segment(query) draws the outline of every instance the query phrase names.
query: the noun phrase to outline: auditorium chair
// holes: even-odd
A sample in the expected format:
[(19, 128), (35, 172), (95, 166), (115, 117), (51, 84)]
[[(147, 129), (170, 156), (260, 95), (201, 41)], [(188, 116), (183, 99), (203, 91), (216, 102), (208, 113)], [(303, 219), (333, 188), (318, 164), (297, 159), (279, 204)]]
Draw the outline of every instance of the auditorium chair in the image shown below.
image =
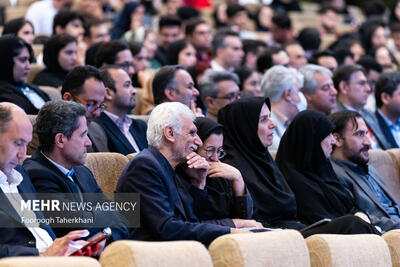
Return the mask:
[(37, 257), (12, 257), (0, 259), (0, 267), (49, 267), (57, 266), (58, 267), (69, 267), (73, 266), (86, 267), (101, 267), (100, 263), (96, 260), (92, 258), (88, 257), (41, 257), (35, 256)]

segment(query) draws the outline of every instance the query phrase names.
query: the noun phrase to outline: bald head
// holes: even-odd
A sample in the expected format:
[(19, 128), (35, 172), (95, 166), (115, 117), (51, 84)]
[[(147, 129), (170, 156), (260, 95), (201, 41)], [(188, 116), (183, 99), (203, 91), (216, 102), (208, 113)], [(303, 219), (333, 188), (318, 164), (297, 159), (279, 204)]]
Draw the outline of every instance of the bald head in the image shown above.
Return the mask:
[(28, 117), (24, 111), (19, 107), (11, 103), (2, 102), (0, 105), (0, 170), (8, 176), (10, 175), (13, 168), (14, 168), (25, 159), (26, 153), (26, 147), (32, 138), (32, 126)]

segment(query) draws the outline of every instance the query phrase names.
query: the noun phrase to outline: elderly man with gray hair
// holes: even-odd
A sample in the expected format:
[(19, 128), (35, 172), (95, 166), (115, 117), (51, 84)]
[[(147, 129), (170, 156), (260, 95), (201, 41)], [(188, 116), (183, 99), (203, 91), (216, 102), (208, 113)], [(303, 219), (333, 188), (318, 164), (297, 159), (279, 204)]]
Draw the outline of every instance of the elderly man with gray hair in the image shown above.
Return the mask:
[[(210, 223), (200, 222), (194, 211), (194, 207), (202, 207), (206, 201), (204, 188), (209, 165), (205, 158), (199, 156), (196, 152), (202, 142), (197, 134), (197, 129), (193, 122), (195, 118), (194, 114), (186, 105), (176, 102), (158, 104), (152, 112), (148, 122), (147, 137), (149, 148), (143, 150), (129, 162), (122, 173), (118, 182), (116, 192), (121, 193), (139, 193), (141, 197), (140, 205), (141, 227), (132, 229), (131, 238), (139, 240), (157, 241), (180, 240), (197, 240), (208, 246), (215, 238), (228, 233), (236, 233), (245, 231), (227, 226), (218, 225)], [(191, 195), (196, 193), (198, 197)]]
[(206, 117), (207, 117), (217, 122), (217, 116), (220, 109), (224, 107), (228, 104), (240, 98), (241, 92), (239, 88), (239, 79), (237, 75), (233, 73), (226, 71), (218, 71), (208, 70), (202, 78), (199, 84), (200, 94), (203, 103), (207, 110)]
[(301, 111), (306, 109), (307, 105), (306, 99), (300, 90), (303, 85), (303, 75), (293, 68), (288, 68), (280, 65), (270, 68), (264, 75), (261, 84), (261, 89), (264, 96), (269, 98), (271, 102), (271, 117), (276, 125), (274, 132), (273, 143), (269, 149), (272, 150), (277, 150), (279, 145), (280, 140), (293, 118)]
[(336, 101), (337, 91), (332, 80), (333, 75), (331, 71), (324, 67), (317, 65), (312, 64), (308, 64), (299, 70), (304, 76), (304, 84), (301, 90), (306, 98), (309, 109), (317, 110), (329, 115), (336, 106)]

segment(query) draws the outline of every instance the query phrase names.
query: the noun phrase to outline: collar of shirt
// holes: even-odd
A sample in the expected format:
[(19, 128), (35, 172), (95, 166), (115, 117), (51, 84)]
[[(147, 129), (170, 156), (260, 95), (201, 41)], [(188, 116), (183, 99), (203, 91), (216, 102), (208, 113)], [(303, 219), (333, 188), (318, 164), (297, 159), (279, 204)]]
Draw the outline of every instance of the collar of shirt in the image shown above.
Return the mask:
[(224, 71), (233, 72), (234, 68), (232, 67), (228, 69), (226, 69), (223, 67), (218, 63), (214, 60), (212, 60), (211, 63), (211, 69), (215, 71)]
[(0, 184), (3, 185), (12, 186), (16, 186), (16, 187), (22, 182), (23, 178), (21, 174), (17, 171), (14, 169), (12, 169), (11, 172), (10, 176), (5, 175), (4, 172), (0, 171)]
[(367, 175), (369, 174), (369, 166), (370, 165), (366, 164), (363, 166), (360, 165), (350, 161), (347, 161), (332, 157), (337, 163), (344, 165), (356, 172), (359, 173)]
[(395, 124), (388, 118), (386, 116), (380, 109), (377, 109), (378, 112), (382, 117), (387, 125), (391, 128), (395, 128), (396, 130), (400, 130), (400, 119), (397, 120), (397, 124)]
[(69, 170), (55, 162), (48, 157), (42, 152), (41, 152), (44, 157), (45, 157), (65, 175), (70, 179), (73, 181), (72, 177), (69, 176), (71, 170)]
[(125, 115), (124, 120), (121, 120), (118, 116), (107, 111), (104, 111), (104, 112), (117, 126), (124, 134), (128, 128), (128, 131), (132, 123), (132, 119), (128, 117), (130, 116)]

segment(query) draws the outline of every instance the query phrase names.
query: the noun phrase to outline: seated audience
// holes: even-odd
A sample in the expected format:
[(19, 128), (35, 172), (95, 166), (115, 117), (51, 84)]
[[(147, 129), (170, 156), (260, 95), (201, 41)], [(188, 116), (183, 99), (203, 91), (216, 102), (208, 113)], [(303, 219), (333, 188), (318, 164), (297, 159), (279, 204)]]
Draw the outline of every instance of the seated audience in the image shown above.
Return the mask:
[(173, 42), (169, 46), (167, 56), (167, 64), (170, 65), (176, 65), (178, 64), (188, 69), (195, 67), (197, 59), (196, 58), (196, 51), (193, 45), (185, 39), (184, 39)]
[(171, 15), (167, 15), (169, 16), (164, 16), (160, 17), (159, 24), (158, 32), (159, 40), (160, 41), (154, 58), (163, 66), (167, 64), (167, 53), (169, 45), (175, 41), (181, 39), (181, 22), (178, 17)]
[(368, 164), (369, 159), (368, 150), (370, 149), (371, 143), (368, 137), (368, 129), (360, 114), (353, 111), (341, 111), (328, 116), (335, 127), (333, 134), (336, 140), (332, 155), (330, 159), (334, 170), (339, 179), (344, 180), (344, 190), (351, 191), (356, 205), (366, 212), (373, 224), (381, 227), (383, 231), (388, 231), (392, 229), (400, 228), (400, 209), (398, 201), (392, 195), (375, 168)]
[(243, 50), (244, 54), (242, 62), (242, 66), (243, 65), (253, 70), (257, 70), (257, 59), (258, 57), (263, 51), (267, 46), (266, 43), (260, 40), (251, 39), (247, 39), (242, 41), (243, 45)]
[(178, 65), (174, 65), (170, 66), (165, 66), (159, 69), (155, 75), (152, 84), (152, 86), (155, 106), (164, 102), (179, 102), (189, 107), (194, 113), (202, 116), (202, 112), (196, 105), (197, 98), (199, 95), (199, 91), (194, 87), (194, 83), (192, 78), (188, 72), (182, 66)]
[(314, 64), (319, 65), (328, 69), (333, 73), (335, 72), (338, 67), (338, 63), (333, 52), (329, 50), (324, 50), (326, 51), (317, 52), (313, 54), (309, 62), (310, 63)]
[(224, 28), (217, 31), (214, 35), (211, 46), (212, 54), (213, 58), (211, 62), (211, 69), (215, 71), (220, 71), (224, 70), (226, 71), (233, 72), (234, 68), (240, 66), (244, 54), (242, 48), (242, 42), (237, 32)]
[(284, 45), (288, 43), (293, 41), (295, 36), (292, 29), (292, 23), (291, 19), (287, 13), (274, 12), (274, 15), (272, 19), (272, 26), (271, 31), (273, 40), (275, 45)]
[(9, 36), (0, 37), (0, 57), (2, 61), (0, 65), (0, 102), (10, 102), (19, 106), (28, 114), (37, 114), (46, 101), (50, 100), (47, 94), (42, 91), (36, 86), (26, 83), (27, 76), (30, 69), (30, 63), (33, 57), (32, 47), (19, 37)]
[(33, 82), (34, 84), (38, 85), (49, 86), (57, 88), (62, 85), (65, 78), (67, 74), (77, 66), (77, 42), (75, 38), (67, 34), (53, 35), (47, 42), (44, 47), (43, 58), (46, 68), (42, 71), (37, 74)]
[(321, 26), (318, 30), (320, 35), (322, 36), (327, 35), (336, 35), (337, 33), (337, 26), (339, 21), (337, 13), (337, 11), (333, 6), (324, 4), (321, 7), (318, 11), (318, 18)]
[(249, 67), (243, 66), (239, 66), (241, 67), (236, 68), (234, 72), (238, 75), (240, 82), (240, 89), (242, 93), (241, 96), (243, 97), (260, 96), (262, 95), (261, 88), (261, 79), (260, 75), (256, 70), (248, 68)]
[(255, 22), (257, 31), (267, 32), (271, 30), (272, 26), (272, 18), (274, 14), (274, 10), (268, 5), (262, 4), (257, 10), (255, 16)]
[(289, 66), (290, 60), (288, 55), (284, 49), (279, 47), (275, 47), (271, 46), (272, 47), (267, 47), (258, 57), (256, 62), (257, 66), (257, 70), (262, 74), (263, 74), (272, 67), (277, 65), (281, 65), (287, 67)]
[(132, 76), (132, 83), (134, 87), (139, 88), (144, 88), (144, 85), (149, 78), (149, 73), (145, 72), (148, 64), (148, 60), (145, 47), (141, 44), (137, 42), (130, 42), (129, 47), (133, 57), (133, 63), (135, 71), (135, 72)]
[(43, 220), (44, 218), (42, 213), (37, 211), (27, 211), (23, 214), (18, 212), (12, 204), (16, 199), (10, 199), (12, 194), (16, 198), (22, 200), (22, 194), (36, 193), (28, 175), (18, 162), (22, 162), (25, 158), (26, 146), (32, 137), (32, 126), (29, 119), (23, 110), (14, 104), (4, 102), (0, 104), (0, 148), (3, 154), (0, 160), (0, 192), (2, 199), (2, 204), (0, 210), (1, 237), (0, 246), (0, 258), (16, 256), (67, 256), (73, 252), (73, 247), (70, 245), (73, 240), (85, 237), (90, 233), (86, 230), (73, 231), (62, 237), (56, 239), (53, 231), (48, 225), (44, 223), (28, 226), (21, 222), (23, 216)]
[(367, 102), (368, 96), (370, 94), (371, 90), (365, 75), (365, 70), (359, 65), (342, 65), (334, 74), (333, 79), (335, 87), (338, 91), (337, 104), (333, 112), (344, 110), (351, 110), (359, 112), (363, 117), (370, 131), (369, 133), (372, 143), (372, 148), (381, 148), (385, 149), (388, 145), (384, 136), (373, 113), (370, 111), (364, 108)]
[[(240, 99), (226, 106), (219, 113), (218, 122), (223, 124), (224, 130), (224, 148), (228, 154), (223, 161), (237, 168), (241, 173), (253, 200), (255, 208), (253, 218), (261, 222), (265, 227), (294, 229), (301, 230), (308, 224), (316, 222), (307, 220), (301, 221), (297, 220), (297, 212), (295, 196), (269, 153), (268, 148), (272, 143), (274, 124), (270, 117), (270, 107), (269, 100), (262, 97)], [(339, 233), (343, 234), (370, 233), (377, 233), (374, 227), (355, 216), (345, 216), (335, 219), (329, 223), (301, 231), (304, 237), (318, 233)]]
[[(317, 52), (319, 49), (322, 41), (317, 30), (318, 29), (306, 27), (300, 31), (298, 35), (297, 40), (298, 41), (305, 51), (307, 59), (311, 60), (310, 59), (313, 53)], [(314, 63), (312, 62), (308, 61), (310, 62), (308, 63)]]
[(293, 68), (288, 68), (281, 66), (274, 66), (266, 72), (262, 79), (261, 88), (264, 96), (269, 98), (271, 101), (272, 112), (271, 110), (271, 117), (276, 125), (274, 129), (273, 143), (269, 146), (271, 150), (277, 150), (279, 145), (280, 140), (288, 126), (296, 115), (307, 107), (306, 100), (300, 90), (303, 86), (303, 75)]
[[(131, 160), (123, 171), (118, 182), (116, 193), (139, 193), (141, 197), (141, 205), (140, 209), (141, 223), (141, 228), (133, 228), (131, 238), (139, 240), (155, 241), (182, 240), (197, 240), (208, 246), (216, 237), (229, 233), (243, 232), (243, 230), (209, 223), (202, 223), (195, 214), (194, 207), (201, 207), (205, 200), (200, 195), (194, 199), (189, 192), (200, 194), (204, 193), (209, 163), (195, 152), (202, 144), (193, 121), (195, 117), (193, 113), (186, 105), (176, 103), (163, 103), (155, 107), (150, 116), (148, 123), (147, 137), (149, 144), (149, 148), (142, 151)], [(186, 180), (176, 173), (176, 169), (181, 163), (186, 175)]]
[(351, 192), (344, 190), (342, 184), (333, 171), (332, 166), (328, 159), (332, 151), (332, 146), (337, 142), (332, 134), (334, 126), (323, 113), (311, 110), (301, 112), (297, 115), (283, 136), (276, 157), (276, 162), (294, 193), (298, 209), (297, 212), (299, 219), (307, 223), (313, 223), (325, 218), (332, 219), (350, 214), (353, 214), (362, 218), (369, 223), (369, 219), (354, 203)]
[(104, 130), (107, 136), (108, 142), (108, 150), (111, 152), (117, 152), (126, 155), (132, 153), (138, 152), (148, 147), (147, 146), (146, 134), (147, 126), (145, 122), (137, 119), (131, 119), (128, 115), (136, 105), (135, 97), (136, 95), (136, 90), (132, 85), (132, 83), (127, 73), (120, 67), (110, 65), (102, 68), (101, 72), (106, 90), (105, 100), (106, 110), (95, 120)]
[(144, 6), (139, 2), (127, 2), (124, 6), (122, 10), (118, 15), (114, 24), (114, 26), (111, 30), (111, 35), (112, 39), (122, 39), (128, 42), (133, 41), (140, 41), (144, 39), (139, 36), (144, 33), (144, 28), (142, 27), (142, 23), (145, 10)]
[(294, 69), (299, 69), (302, 67), (307, 64), (307, 58), (304, 50), (302, 46), (297, 42), (292, 42), (285, 45), (285, 50), (289, 58), (289, 67), (296, 68)]
[(376, 119), (385, 139), (385, 144), (389, 144), (383, 148), (385, 149), (394, 148), (400, 148), (400, 77), (400, 73), (398, 70), (397, 72), (385, 73), (381, 74), (376, 84), (375, 91), (376, 106), (377, 108), (375, 112)]
[(12, 34), (22, 39), (27, 43), (32, 46), (35, 36), (35, 32), (32, 23), (28, 21), (23, 18), (18, 18), (8, 21), (4, 26), (4, 28), (1, 35)]
[(100, 45), (95, 55), (95, 67), (99, 68), (106, 65), (117, 65), (122, 67), (128, 74), (131, 78), (135, 72), (132, 53), (131, 52), (128, 44), (123, 41), (117, 40), (111, 40), (113, 41), (103, 43)]
[(86, 43), (88, 48), (92, 46), (93, 44), (101, 42), (109, 42), (111, 38), (110, 37), (108, 22), (104, 20), (97, 19), (91, 18), (93, 19), (88, 20), (85, 26), (85, 29), (84, 40)]
[(368, 55), (366, 55), (361, 57), (357, 63), (357, 64), (362, 66), (365, 69), (366, 75), (367, 80), (371, 89), (371, 93), (369, 94), (365, 108), (373, 112), (376, 110), (376, 106), (375, 93), (374, 95), (376, 83), (382, 70), (382, 68), (380, 64), (376, 62), (376, 60), (372, 57)]
[(300, 69), (300, 73), (304, 75), (304, 84), (301, 90), (303, 93), (307, 101), (307, 108), (319, 111), (329, 115), (336, 106), (336, 101), (337, 91), (334, 86), (332, 79), (332, 73), (326, 68), (316, 65), (312, 64), (308, 64)]
[(215, 121), (217, 120), (218, 111), (225, 106), (230, 103), (240, 98), (241, 92), (239, 89), (239, 81), (238, 76), (234, 74), (227, 71), (220, 71), (208, 70), (202, 78), (199, 84), (199, 88), (201, 92), (201, 98), (207, 110), (206, 117), (207, 117)]
[[(98, 203), (104, 203), (109, 201), (98, 185), (90, 170), (83, 165), (86, 159), (86, 148), (91, 146), (91, 142), (87, 135), (86, 108), (82, 105), (75, 102), (59, 100), (49, 102), (42, 108), (38, 115), (36, 122), (36, 127), (41, 147), (28, 159), (22, 165), (29, 175), (35, 188), (38, 193), (72, 193), (61, 197), (61, 201), (72, 202), (79, 202), (90, 201), (91, 198), (84, 194), (89, 193), (96, 193), (96, 199)], [(94, 222), (106, 224), (112, 229), (112, 236), (113, 240), (117, 240), (125, 238), (128, 233), (124, 218), (116, 212), (114, 213), (105, 212), (102, 210), (93, 209), (92, 211), (84, 210), (71, 211), (70, 216), (82, 218), (92, 218), (93, 223), (74, 223), (80, 228), (85, 228), (89, 230), (91, 236), (102, 230), (98, 228), (93, 227)], [(65, 235), (69, 228), (54, 228), (54, 233), (58, 236)]]
[(64, 10), (59, 11), (55, 17), (54, 16), (53, 29), (53, 34), (60, 34), (65, 33), (70, 35), (76, 38), (79, 42), (83, 40), (85, 30), (84, 27), (84, 17), (77, 12), (66, 9), (62, 9)]

